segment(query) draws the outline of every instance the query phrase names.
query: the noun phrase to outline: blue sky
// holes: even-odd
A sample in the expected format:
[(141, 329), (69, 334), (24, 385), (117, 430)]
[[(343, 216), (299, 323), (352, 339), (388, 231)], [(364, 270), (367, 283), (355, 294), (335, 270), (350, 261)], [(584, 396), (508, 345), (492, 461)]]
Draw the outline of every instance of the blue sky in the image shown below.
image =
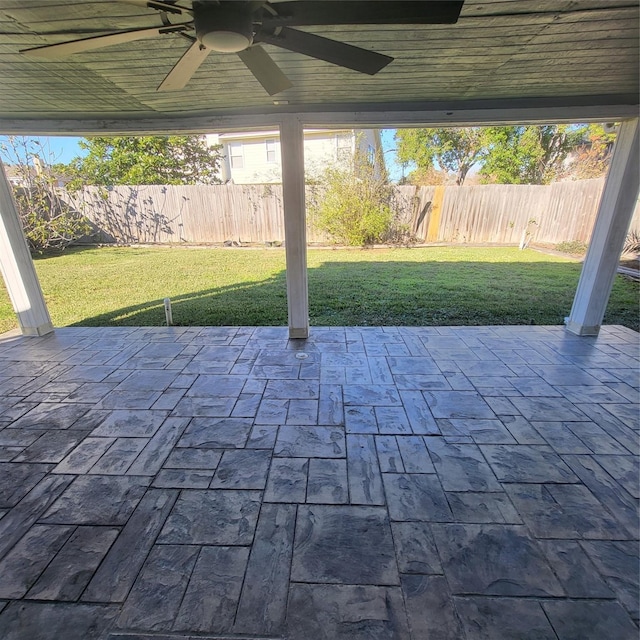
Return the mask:
[[(68, 163), (77, 156), (84, 154), (77, 144), (80, 138), (74, 137), (49, 137), (25, 136), (25, 138), (36, 141), (40, 146), (45, 160), (50, 164), (59, 163)], [(0, 149), (0, 158), (7, 163), (14, 162), (13, 153)], [(0, 136), (0, 146), (7, 145), (7, 136)], [(22, 136), (16, 136), (16, 138), (22, 138)]]
[(50, 137), (42, 139), (48, 143), (51, 155), (54, 159), (54, 162), (67, 163), (77, 156), (85, 154), (78, 146), (78, 142), (79, 138), (71, 137)]
[(396, 161), (395, 148), (396, 150), (396, 142), (394, 138), (396, 130), (394, 129), (385, 129), (381, 131), (381, 140), (387, 169), (389, 173), (389, 177), (392, 182), (398, 182), (403, 176), (403, 169)]
[[(39, 137), (33, 136), (32, 138), (39, 141), (42, 146), (43, 153), (49, 163), (68, 163), (74, 158), (85, 153), (78, 147), (78, 137), (59, 137), (55, 136), (47, 137)], [(402, 168), (395, 161), (395, 149), (396, 147), (394, 138), (395, 130), (391, 129), (381, 130), (381, 137), (385, 160), (390, 178), (394, 182), (399, 180), (402, 176)], [(0, 157), (4, 161), (11, 162), (11, 158), (0, 151)], [(6, 141), (6, 136), (0, 136), (0, 144)]]

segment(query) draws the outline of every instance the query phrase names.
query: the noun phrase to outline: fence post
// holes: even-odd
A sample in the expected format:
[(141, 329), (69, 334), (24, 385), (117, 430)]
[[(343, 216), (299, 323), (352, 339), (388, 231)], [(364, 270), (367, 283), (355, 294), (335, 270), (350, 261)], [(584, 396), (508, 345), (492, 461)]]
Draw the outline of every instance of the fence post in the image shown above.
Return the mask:
[(11, 186), (6, 176), (2, 162), (0, 160), (0, 268), (23, 335), (30, 336), (42, 336), (54, 330), (22, 228), (16, 204), (13, 198)]
[(590, 244), (583, 266), (570, 315), (565, 322), (568, 331), (577, 335), (597, 335), (602, 322), (617, 269), (626, 234), (634, 212), (639, 188), (639, 135), (638, 118), (621, 123), (609, 171), (604, 187)]
[(309, 334), (306, 229), (304, 167), (303, 127), (299, 118), (292, 116), (283, 120), (280, 125), (285, 236), (289, 338), (307, 338)]

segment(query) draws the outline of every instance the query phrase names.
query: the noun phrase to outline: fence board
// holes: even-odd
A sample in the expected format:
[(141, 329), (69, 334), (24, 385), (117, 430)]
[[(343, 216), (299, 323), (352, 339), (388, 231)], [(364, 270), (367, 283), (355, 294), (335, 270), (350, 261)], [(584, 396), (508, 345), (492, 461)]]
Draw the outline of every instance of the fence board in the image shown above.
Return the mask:
[[(150, 186), (87, 187), (75, 194), (67, 194), (66, 198), (88, 217), (100, 231), (100, 240), (130, 243), (219, 243), (230, 241), (245, 243), (283, 242), (284, 234), (281, 185)], [(533, 242), (555, 244), (565, 241), (589, 242), (605, 178), (546, 185), (482, 185), (446, 187), (436, 238), (436, 242), (519, 244), (524, 237)], [(419, 242), (426, 239), (435, 187), (400, 186), (394, 190), (399, 223), (410, 230)], [(310, 224), (308, 231), (309, 243), (325, 242), (329, 239)], [(636, 207), (631, 229), (640, 232), (640, 207)]]

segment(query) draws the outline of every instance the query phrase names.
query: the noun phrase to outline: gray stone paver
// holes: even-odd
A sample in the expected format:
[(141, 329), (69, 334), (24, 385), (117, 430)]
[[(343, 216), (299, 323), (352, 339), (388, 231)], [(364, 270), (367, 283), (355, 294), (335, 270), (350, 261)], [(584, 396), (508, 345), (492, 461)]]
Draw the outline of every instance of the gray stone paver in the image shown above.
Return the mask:
[(50, 431), (44, 434), (28, 447), (20, 452), (17, 456), (12, 457), (12, 462), (27, 462), (58, 463), (87, 436), (87, 432), (75, 430), (67, 430), (65, 431)]
[(271, 453), (267, 450), (257, 449), (226, 451), (223, 455), (209, 488), (216, 489), (264, 489), (271, 459)]
[(531, 482), (556, 482), (560, 483), (577, 482), (577, 478), (555, 452), (548, 446), (510, 445), (480, 445), (481, 450), (499, 480), (506, 483)]
[(124, 525), (144, 494), (150, 478), (134, 476), (109, 476), (87, 475), (76, 477), (65, 491), (41, 517), (39, 521), (49, 523), (70, 524)]
[(273, 458), (263, 498), (264, 502), (301, 503), (305, 502), (309, 461), (305, 458)]
[(511, 484), (506, 486), (506, 490), (515, 506), (534, 535), (540, 539), (615, 539), (620, 535), (619, 528), (613, 518), (600, 504), (587, 487), (580, 485), (571, 485)]
[(598, 339), (570, 336), (560, 327), (506, 327), (320, 328), (306, 341), (289, 341), (284, 327), (64, 328), (47, 338), (0, 338), (0, 637), (15, 640), (223, 637), (232, 638), (419, 640), (426, 638), (580, 640), (637, 638), (639, 621), (640, 353), (637, 334), (621, 327), (604, 327)]
[(396, 438), (393, 436), (376, 436), (375, 440), (380, 468), (382, 472), (401, 473), (405, 471)]
[(436, 474), (397, 474), (385, 473), (383, 477), (384, 487), (387, 500), (387, 505), (391, 519), (395, 521), (411, 521), (450, 522), (452, 517), (450, 508)]
[(345, 457), (345, 444), (344, 429), (339, 427), (313, 426), (300, 425), (296, 426), (286, 425), (279, 428), (273, 455), (287, 457), (307, 457), (340, 458)]
[(51, 465), (32, 463), (27, 463), (19, 465), (7, 463), (0, 463), (0, 477), (2, 477), (2, 483), (0, 483), (0, 507), (5, 508), (10, 508), (16, 506), (26, 494), (43, 479), (51, 468)]
[(540, 545), (548, 559), (568, 596), (579, 598), (611, 598), (613, 592), (607, 585), (604, 578), (595, 571), (592, 563), (579, 543), (574, 540), (552, 540), (540, 540)]
[(396, 552), (398, 568), (401, 574), (413, 574), (426, 575), (443, 573), (441, 564), (429, 524), (424, 522), (392, 522), (391, 524)]
[(323, 583), (393, 585), (398, 585), (398, 574), (390, 526), (386, 509), (379, 507), (360, 507), (324, 505), (299, 506), (291, 576), (294, 582)]
[(453, 639), (462, 637), (462, 632), (456, 610), (444, 576), (432, 575), (403, 575), (402, 580), (402, 587), (405, 599), (408, 619), (410, 627), (415, 637), (420, 638), (432, 638)]
[(104, 634), (113, 624), (119, 612), (118, 607), (101, 605), (60, 603), (48, 602), (44, 603), (12, 601), (2, 612), (0, 619), (0, 636), (5, 640), (56, 640), (60, 638), (67, 640), (101, 640)]
[(93, 430), (91, 435), (97, 437), (151, 437), (159, 428), (167, 415), (167, 412), (149, 411), (115, 410), (106, 416), (99, 426)]
[(251, 544), (260, 507), (261, 494), (257, 491), (217, 490), (210, 491), (193, 489), (181, 493), (158, 538), (160, 544), (202, 544), (225, 545), (244, 545)]
[(207, 633), (216, 632), (220, 633), (227, 632), (232, 628), (238, 600), (244, 579), (249, 551), (249, 547), (232, 547), (217, 546), (202, 548), (191, 577), (178, 614), (173, 625), (174, 630), (196, 631)]
[(151, 488), (146, 493), (123, 528), (84, 592), (82, 599), (89, 602), (120, 602), (124, 601), (152, 545), (177, 499), (178, 492), (174, 490), (163, 490)]
[(287, 620), (288, 640), (383, 640), (404, 640), (411, 637), (400, 588), (365, 585), (311, 584), (293, 583), (291, 587)]
[(559, 640), (596, 640), (607, 637), (615, 638), (621, 640), (636, 640), (638, 636), (638, 628), (630, 619), (624, 610), (617, 602), (611, 601), (548, 601), (542, 603), (543, 608), (557, 635)]
[(346, 459), (325, 459), (311, 458), (309, 462), (309, 469), (306, 499), (307, 503), (332, 504), (343, 504), (348, 502), (348, 489)]
[(490, 465), (486, 463), (478, 446), (474, 444), (458, 443), (448, 443), (441, 437), (426, 438), (427, 446), (435, 467), (438, 471), (443, 488), (447, 491), (500, 491), (501, 487)]
[(34, 582), (62, 547), (73, 531), (73, 527), (59, 525), (35, 525), (30, 529), (4, 558), (0, 562), (0, 575), (5, 576), (0, 587), (0, 598), (15, 599), (23, 597)]
[(455, 602), (456, 608), (460, 615), (467, 639), (472, 640), (512, 640), (516, 638), (520, 640), (556, 640), (556, 636), (541, 606), (539, 601), (527, 599), (512, 599), (465, 597), (456, 597)]
[(288, 596), (291, 562), (293, 551), (296, 514), (296, 506), (291, 504), (264, 504), (261, 510), (256, 532), (255, 541), (252, 546), (235, 620), (234, 631), (244, 633), (277, 634), (282, 632), (286, 615), (286, 604)]
[(637, 570), (637, 549), (638, 545), (636, 541), (591, 541), (580, 543), (620, 602), (624, 605), (636, 621), (640, 616), (640, 576)]
[(155, 545), (135, 582), (118, 619), (117, 626), (121, 628), (141, 628), (152, 631), (170, 630), (177, 614), (200, 549), (195, 545), (178, 544), (174, 545)]
[[(518, 525), (434, 524), (432, 528), (445, 574), (454, 593), (459, 594), (522, 596), (563, 596), (563, 590), (549, 564), (524, 526)], [(517, 556), (517, 562), (512, 561)]]
[(78, 599), (103, 558), (120, 532), (117, 527), (100, 527), (80, 526), (75, 531), (29, 591), (28, 597), (41, 600), (47, 600), (74, 601)]

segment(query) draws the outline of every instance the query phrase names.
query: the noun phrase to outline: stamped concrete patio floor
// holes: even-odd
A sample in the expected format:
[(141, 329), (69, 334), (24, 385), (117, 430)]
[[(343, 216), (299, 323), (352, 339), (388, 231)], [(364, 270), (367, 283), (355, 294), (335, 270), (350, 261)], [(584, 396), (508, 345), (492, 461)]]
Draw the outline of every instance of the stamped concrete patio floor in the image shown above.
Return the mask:
[(623, 327), (604, 327), (599, 338), (578, 338), (557, 327), (318, 328), (307, 341), (288, 341), (286, 328), (64, 328), (45, 338), (0, 337), (0, 637), (4, 640), (136, 640), (180, 638), (286, 638), (290, 640), (477, 640), (636, 640), (638, 636), (639, 335)]

